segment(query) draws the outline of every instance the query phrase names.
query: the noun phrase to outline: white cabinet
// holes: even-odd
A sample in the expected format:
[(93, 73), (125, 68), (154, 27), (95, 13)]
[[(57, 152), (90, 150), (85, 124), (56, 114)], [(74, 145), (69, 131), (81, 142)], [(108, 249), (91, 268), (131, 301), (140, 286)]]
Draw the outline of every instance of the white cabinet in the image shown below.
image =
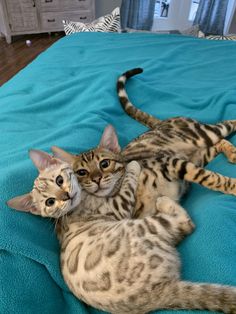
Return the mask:
[(85, 23), (94, 20), (95, 16), (95, 0), (0, 0), (0, 33), (5, 36), (8, 43), (11, 43), (11, 37), (17, 35), (35, 33), (59, 31), (63, 30), (63, 26), (62, 21), (67, 19), (76, 21), (80, 21)]

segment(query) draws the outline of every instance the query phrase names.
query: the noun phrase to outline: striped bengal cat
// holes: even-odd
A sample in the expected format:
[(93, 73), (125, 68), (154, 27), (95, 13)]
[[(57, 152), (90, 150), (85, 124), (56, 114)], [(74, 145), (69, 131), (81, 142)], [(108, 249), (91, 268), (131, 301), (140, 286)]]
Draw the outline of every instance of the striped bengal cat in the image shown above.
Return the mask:
[[(151, 209), (155, 208), (156, 199), (161, 196), (166, 196), (176, 201), (178, 201), (185, 192), (189, 182), (195, 182), (214, 190), (223, 192), (223, 193), (236, 195), (236, 179), (226, 177), (203, 168), (199, 166), (204, 164), (209, 161), (220, 152), (224, 152), (231, 162), (236, 162), (236, 150), (234, 146), (225, 140), (221, 140), (213, 146), (202, 148), (195, 145), (189, 135), (182, 134), (178, 128), (180, 121), (184, 123), (185, 119), (181, 118), (163, 121), (163, 129), (160, 122), (160, 128), (145, 133), (133, 141), (122, 151), (118, 143), (118, 139), (114, 129), (111, 125), (105, 128), (100, 142), (98, 147), (78, 155), (74, 155), (67, 152), (58, 147), (54, 146), (52, 148), (54, 155), (68, 163), (73, 169), (81, 186), (88, 193), (102, 198), (113, 196), (116, 192), (116, 187), (122, 179), (122, 172), (127, 162), (133, 159), (138, 160), (142, 168), (139, 180), (133, 218), (140, 218), (152, 214)], [(204, 147), (204, 140), (199, 138), (197, 142)], [(115, 170), (114, 165), (118, 163), (119, 167)], [(168, 127), (168, 133), (170, 137), (165, 135)], [(208, 136), (214, 138), (210, 131)], [(111, 180), (116, 183), (111, 186)], [(189, 129), (193, 119), (191, 123), (188, 121)], [(113, 206), (116, 208), (116, 201)], [(164, 134), (160, 134), (165, 130)]]
[[(109, 186), (100, 191), (100, 196), (95, 196), (81, 190), (73, 171), (67, 164), (50, 156), (46, 153), (34, 150), (30, 152), (30, 156), (39, 171), (39, 175), (34, 184), (33, 190), (28, 194), (14, 198), (7, 203), (10, 207), (46, 217), (53, 217), (59, 219), (56, 228), (61, 248), (61, 267), (64, 278), (71, 291), (80, 299), (92, 306), (115, 314), (141, 314), (159, 309), (202, 309), (227, 313), (236, 314), (236, 288), (227, 286), (202, 283), (185, 282), (180, 279), (180, 261), (175, 246), (184, 236), (192, 232), (193, 224), (184, 209), (174, 201), (166, 197), (161, 197), (157, 199), (155, 204), (157, 209), (153, 215), (135, 220), (131, 219), (140, 168), (139, 164), (135, 161), (129, 163), (125, 170), (121, 161), (111, 159), (109, 165), (106, 159), (100, 162), (101, 168), (112, 167), (116, 177), (105, 176)], [(117, 186), (117, 177), (124, 179)], [(110, 197), (105, 197), (109, 190)], [(94, 156), (95, 161), (99, 156)], [(100, 180), (98, 175), (96, 181)]]
[(77, 155), (73, 155), (57, 147), (51, 147), (54, 155), (69, 163), (72, 167), (81, 185), (88, 193), (103, 197), (109, 195), (106, 190), (109, 185), (109, 176), (116, 176), (112, 167), (113, 161), (122, 160), (124, 164), (129, 161), (138, 160), (142, 169), (140, 176), (134, 213), (134, 218), (150, 215), (150, 209), (155, 207), (156, 197), (165, 196), (178, 201), (185, 192), (189, 182), (197, 183), (210, 189), (229, 194), (236, 195), (236, 179), (227, 177), (202, 168), (222, 151), (231, 163), (236, 163), (236, 148), (224, 138), (236, 130), (236, 120), (225, 121), (215, 125), (203, 124), (188, 118), (174, 118), (162, 121), (134, 107), (128, 98), (125, 88), (126, 79), (143, 71), (138, 68), (125, 73), (118, 79), (117, 86), (118, 95), (123, 108), (129, 115), (151, 129), (132, 141), (121, 151), (116, 133), (112, 126), (108, 126), (103, 133), (102, 139), (98, 147), (87, 152)]
[[(223, 193), (236, 195), (236, 179), (228, 178), (216, 173), (206, 170), (202, 168), (220, 153), (224, 153), (230, 162), (236, 163), (236, 148), (224, 138), (236, 130), (236, 120), (232, 120), (224, 121), (215, 125), (204, 124), (192, 119), (182, 117), (178, 117), (165, 120), (160, 120), (136, 108), (130, 101), (125, 89), (125, 82), (131, 77), (144, 71), (140, 67), (126, 72), (120, 76), (117, 82), (117, 90), (120, 102), (125, 112), (133, 118), (151, 129), (138, 137), (130, 143), (123, 149), (122, 154), (125, 161), (135, 160), (139, 160), (143, 168), (140, 179), (140, 186), (138, 192), (138, 201), (136, 207), (137, 217), (145, 211), (145, 203), (151, 199), (153, 202), (159, 190), (159, 195), (166, 195), (173, 199), (178, 200), (184, 190), (182, 180), (197, 183), (210, 189), (223, 192)], [(154, 195), (154, 199), (150, 194)]]

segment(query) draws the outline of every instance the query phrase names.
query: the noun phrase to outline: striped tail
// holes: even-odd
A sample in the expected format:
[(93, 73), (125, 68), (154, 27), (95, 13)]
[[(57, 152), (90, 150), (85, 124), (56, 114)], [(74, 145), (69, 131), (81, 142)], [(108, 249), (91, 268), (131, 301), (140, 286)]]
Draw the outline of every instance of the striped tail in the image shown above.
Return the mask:
[[(180, 281), (178, 282), (174, 282), (169, 284), (164, 287), (166, 296), (163, 300), (163, 304), (157, 304), (164, 309), (176, 309), (201, 310), (218, 311), (226, 313), (236, 314), (236, 288), (234, 287), (220, 285), (210, 284), (197, 284), (189, 282)], [(153, 309), (155, 309), (155, 294), (152, 301)]]
[(118, 78), (117, 85), (117, 91), (120, 102), (125, 112), (130, 116), (147, 127), (152, 129), (156, 127), (156, 126), (161, 120), (158, 119), (153, 116), (138, 109), (131, 103), (126, 92), (125, 88), (125, 84), (127, 80), (128, 79), (133, 76), (134, 76), (143, 72), (143, 68), (135, 68), (124, 73)]

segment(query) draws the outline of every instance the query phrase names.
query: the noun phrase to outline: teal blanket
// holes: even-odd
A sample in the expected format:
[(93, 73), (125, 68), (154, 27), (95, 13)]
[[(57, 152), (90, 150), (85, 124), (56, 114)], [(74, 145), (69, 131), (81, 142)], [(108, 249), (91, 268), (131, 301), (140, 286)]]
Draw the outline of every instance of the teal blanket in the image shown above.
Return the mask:
[[(37, 173), (28, 156), (28, 149), (33, 148), (49, 151), (51, 145), (56, 145), (75, 153), (85, 150), (97, 145), (104, 128), (109, 123), (113, 124), (117, 130), (122, 146), (147, 129), (126, 115), (121, 108), (116, 95), (116, 81), (118, 76), (126, 70), (136, 67), (142, 67), (144, 72), (127, 82), (127, 89), (131, 100), (140, 108), (162, 119), (177, 116), (184, 116), (194, 118), (204, 122), (213, 123), (225, 119), (236, 119), (236, 42), (213, 41), (173, 35), (81, 33), (61, 39), (7, 83), (0, 88), (0, 276), (0, 313), (39, 314), (54, 314), (101, 313), (76, 299), (68, 290), (61, 275), (59, 265), (59, 248), (52, 221), (24, 213), (17, 212), (7, 207), (4, 203), (14, 196), (25, 193), (30, 190)], [(178, 246), (182, 261), (182, 275), (184, 279), (193, 281), (222, 283), (236, 286), (236, 197), (221, 194), (193, 184), (188, 194), (182, 202), (188, 211), (196, 225), (196, 231)], [(236, 165), (229, 164), (224, 156), (218, 156), (207, 168), (236, 178)], [(236, 144), (236, 136), (232, 136), (230, 141)]]

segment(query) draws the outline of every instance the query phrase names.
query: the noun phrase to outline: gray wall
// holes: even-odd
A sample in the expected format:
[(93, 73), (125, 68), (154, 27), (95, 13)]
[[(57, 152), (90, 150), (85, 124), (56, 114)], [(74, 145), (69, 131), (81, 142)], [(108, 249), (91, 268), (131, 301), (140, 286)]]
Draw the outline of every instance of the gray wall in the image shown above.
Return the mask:
[(123, 0), (95, 0), (95, 12), (96, 18), (97, 18), (111, 12), (114, 8), (122, 6), (121, 5), (121, 1)]
[(174, 30), (184, 30), (190, 27), (191, 27), (192, 23), (188, 19), (189, 14), (191, 5), (191, 0), (172, 0), (170, 6), (170, 8), (168, 18), (154, 18), (153, 26), (153, 30), (157, 31)]

